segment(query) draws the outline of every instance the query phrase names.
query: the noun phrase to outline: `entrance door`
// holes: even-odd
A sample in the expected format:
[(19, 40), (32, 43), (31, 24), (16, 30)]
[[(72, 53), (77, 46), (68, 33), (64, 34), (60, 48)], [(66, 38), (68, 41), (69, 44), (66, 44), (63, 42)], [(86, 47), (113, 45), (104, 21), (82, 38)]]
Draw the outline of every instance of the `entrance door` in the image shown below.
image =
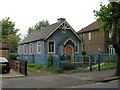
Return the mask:
[(69, 45), (69, 47), (68, 45), (65, 49), (65, 53), (69, 55), (70, 55), (71, 60), (73, 60), (73, 47)]

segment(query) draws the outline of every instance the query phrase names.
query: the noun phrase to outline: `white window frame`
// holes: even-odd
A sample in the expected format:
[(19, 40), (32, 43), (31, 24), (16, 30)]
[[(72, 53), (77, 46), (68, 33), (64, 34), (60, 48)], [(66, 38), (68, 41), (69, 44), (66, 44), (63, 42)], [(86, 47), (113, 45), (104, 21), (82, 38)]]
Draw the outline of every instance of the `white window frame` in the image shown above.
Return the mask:
[(114, 48), (110, 48), (109, 51), (109, 53), (110, 55), (115, 54), (115, 49)]
[(83, 33), (82, 36), (83, 37), (86, 35)]
[(112, 34), (110, 30), (109, 33), (109, 38), (111, 38)]
[[(48, 53), (50, 53), (51, 55), (51, 53), (55, 54), (55, 41), (53, 40), (49, 40), (48, 43)], [(49, 42), (54, 42), (54, 52), (49, 52)]]
[[(79, 43), (76, 43), (75, 49), (75, 53), (78, 53), (79, 53)], [(77, 48), (77, 52), (76, 51), (76, 46)]]
[[(33, 52), (33, 43), (30, 43), (29, 46), (29, 53), (32, 54)], [(32, 48), (32, 52), (31, 50)]]
[(19, 44), (18, 49), (18, 54), (21, 54), (21, 46)]
[(91, 40), (91, 32), (89, 32), (88, 35), (88, 40)]
[[(40, 54), (41, 54), (41, 48), (42, 44), (41, 46), (41, 41), (38, 41), (37, 43), (37, 53)], [(39, 50), (38, 49), (39, 49), (40, 46), (40, 53)], [(40, 45), (39, 44), (40, 42)]]
[(23, 45), (24, 49), (24, 54), (28, 53), (27, 52), (27, 45), (25, 44)]

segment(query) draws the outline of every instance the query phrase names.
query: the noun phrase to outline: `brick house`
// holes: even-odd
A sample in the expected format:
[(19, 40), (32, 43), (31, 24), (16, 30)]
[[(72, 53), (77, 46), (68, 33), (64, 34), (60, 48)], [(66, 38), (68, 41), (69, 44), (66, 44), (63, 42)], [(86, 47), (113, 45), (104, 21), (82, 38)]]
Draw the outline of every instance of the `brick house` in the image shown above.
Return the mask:
[(100, 26), (103, 24), (97, 21), (94, 22), (84, 28), (81, 29), (81, 30), (76, 33), (80, 34), (78, 35), (82, 37), (84, 45), (84, 48), (87, 53), (96, 53), (105, 52), (109, 52), (112, 53), (110, 52), (114, 53), (114, 52), (113, 48), (109, 47), (110, 45), (110, 36), (109, 32), (100, 30)]

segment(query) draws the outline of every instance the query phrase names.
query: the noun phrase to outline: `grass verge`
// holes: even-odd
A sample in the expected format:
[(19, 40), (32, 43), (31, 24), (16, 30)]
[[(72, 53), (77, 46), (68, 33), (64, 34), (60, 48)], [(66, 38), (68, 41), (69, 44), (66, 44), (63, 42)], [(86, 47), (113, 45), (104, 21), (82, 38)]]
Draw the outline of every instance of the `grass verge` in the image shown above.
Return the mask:
[(48, 71), (54, 73), (59, 73), (59, 70), (53, 67), (48, 67), (44, 65), (32, 64), (28, 64), (27, 66), (27, 70), (30, 72), (35, 72)]

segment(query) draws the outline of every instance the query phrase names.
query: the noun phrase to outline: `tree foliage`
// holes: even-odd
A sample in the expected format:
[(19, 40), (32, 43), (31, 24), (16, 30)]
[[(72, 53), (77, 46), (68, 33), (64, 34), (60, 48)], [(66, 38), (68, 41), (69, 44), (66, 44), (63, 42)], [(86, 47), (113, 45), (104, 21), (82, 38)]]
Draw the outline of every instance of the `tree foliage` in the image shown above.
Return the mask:
[(119, 76), (120, 76), (120, 3), (118, 2), (110, 2), (107, 6), (103, 5), (101, 5), (101, 7), (99, 11), (94, 11), (95, 15), (97, 18), (97, 20), (103, 23), (102, 29), (105, 30), (109, 31), (111, 34), (112, 35), (110, 39), (111, 41), (111, 43), (115, 49), (115, 51), (117, 55), (117, 63), (116, 63), (117, 65), (116, 72), (115, 74)]
[(20, 33), (18, 36), (17, 34), (19, 30), (20, 29), (15, 28), (15, 22), (12, 22), (9, 17), (7, 17), (3, 19), (0, 21), (0, 42), (8, 44), (10, 49), (10, 52), (14, 52), (12, 53), (17, 52), (17, 49), (18, 43), (20, 40), (19, 35), (20, 37)]
[(19, 35), (9, 34), (11, 35), (6, 36), (9, 38), (6, 38), (7, 43), (9, 46), (11, 54), (12, 53), (16, 53), (17, 51), (18, 43), (20, 40)]
[(3, 19), (0, 21), (0, 31), (1, 39), (4, 43), (5, 41), (5, 40), (9, 34), (13, 34), (16, 35), (16, 34), (19, 30), (20, 29), (16, 29), (15, 26), (15, 22), (12, 22), (9, 17), (7, 17)]
[(48, 20), (44, 20), (40, 21), (33, 26), (34, 27), (29, 27), (28, 31), (27, 32), (28, 34), (32, 33), (32, 32), (43, 28), (49, 25), (49, 24)]
[(102, 22), (103, 23), (101, 27), (102, 29), (103, 30), (108, 31), (112, 29), (112, 23), (114, 19), (117, 19), (119, 22), (120, 16), (120, 4), (118, 3), (116, 3), (115, 7), (115, 11), (113, 11), (112, 6), (110, 3), (107, 5), (101, 5), (101, 7), (99, 11), (95, 11), (94, 9), (94, 14), (98, 21)]

